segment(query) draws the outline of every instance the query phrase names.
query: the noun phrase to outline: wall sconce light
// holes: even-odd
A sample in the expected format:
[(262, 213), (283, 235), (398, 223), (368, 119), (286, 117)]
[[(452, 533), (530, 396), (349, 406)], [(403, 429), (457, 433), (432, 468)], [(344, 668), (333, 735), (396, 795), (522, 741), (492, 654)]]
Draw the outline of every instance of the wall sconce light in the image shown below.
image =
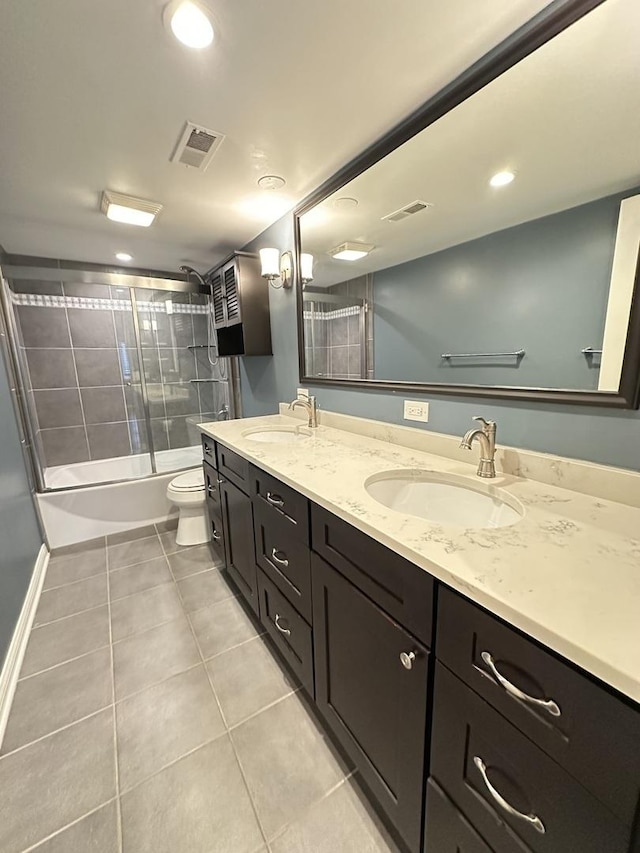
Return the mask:
[(314, 258), (312, 254), (308, 253), (301, 253), (300, 259), (301, 273), (301, 278), (303, 285), (313, 280), (313, 268)]
[[(293, 279), (293, 258), (291, 252), (286, 252), (281, 255), (277, 248), (264, 248), (259, 251), (261, 263), (261, 275), (268, 280), (269, 284), (276, 289), (287, 289), (291, 288)], [(275, 282), (280, 279), (279, 285)]]

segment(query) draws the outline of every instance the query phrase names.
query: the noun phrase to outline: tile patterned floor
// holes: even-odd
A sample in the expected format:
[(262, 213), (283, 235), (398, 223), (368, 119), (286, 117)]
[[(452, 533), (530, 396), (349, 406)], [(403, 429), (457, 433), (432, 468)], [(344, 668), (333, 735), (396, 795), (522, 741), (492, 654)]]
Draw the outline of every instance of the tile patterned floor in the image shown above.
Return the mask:
[(60, 550), (51, 559), (0, 756), (0, 850), (4, 853), (319, 853), (396, 853), (396, 849), (362, 797), (348, 768), (329, 743), (297, 685), (273, 657), (264, 638), (205, 546), (181, 548), (175, 544), (175, 531), (159, 525)]

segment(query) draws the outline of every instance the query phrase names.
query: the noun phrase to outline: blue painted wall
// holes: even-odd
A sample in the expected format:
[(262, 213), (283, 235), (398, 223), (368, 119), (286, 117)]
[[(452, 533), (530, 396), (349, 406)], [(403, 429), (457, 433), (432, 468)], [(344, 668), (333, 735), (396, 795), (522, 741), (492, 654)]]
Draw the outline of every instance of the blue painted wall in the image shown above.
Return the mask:
[[(411, 394), (411, 398), (430, 400), (430, 420), (424, 429), (461, 436), (471, 425), (471, 415), (480, 414), (498, 421), (498, 443), (633, 469), (640, 470), (640, 411), (619, 411), (603, 408), (530, 403), (526, 402), (478, 401), (462, 397)], [(292, 291), (270, 290), (270, 302), (274, 357), (240, 358), (243, 410), (246, 417), (277, 412), (278, 402), (292, 400), (299, 384), (295, 295)], [(323, 409), (402, 424), (403, 393), (330, 388), (307, 383)], [(269, 246), (279, 247), (281, 251), (291, 250), (293, 243), (291, 216), (286, 215), (244, 248), (251, 252)]]
[[(586, 357), (580, 350), (587, 346), (601, 349), (613, 258), (620, 201), (638, 191), (632, 190), (498, 232), (374, 273), (374, 331), (375, 379), (384, 380), (559, 388), (590, 390), (598, 388), (599, 359)], [(441, 353), (505, 352), (525, 349), (525, 358), (441, 359)]]
[(21, 611), (36, 560), (43, 541), (30, 492), (13, 405), (5, 361), (0, 352), (0, 669)]

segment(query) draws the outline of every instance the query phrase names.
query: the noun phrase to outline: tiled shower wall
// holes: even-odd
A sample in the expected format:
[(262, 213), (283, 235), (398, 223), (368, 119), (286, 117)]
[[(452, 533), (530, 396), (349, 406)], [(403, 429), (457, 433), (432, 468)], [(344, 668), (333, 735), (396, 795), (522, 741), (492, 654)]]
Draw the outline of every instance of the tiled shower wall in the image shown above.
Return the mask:
[[(10, 282), (32, 409), (37, 419), (38, 440), (45, 467), (57, 466), (146, 452), (149, 446), (143, 408), (140, 366), (135, 341), (133, 315), (129, 288), (65, 282), (15, 280)], [(206, 417), (222, 408), (225, 386), (210, 383), (199, 385), (189, 380), (213, 376), (205, 351), (187, 347), (206, 343), (206, 307), (205, 296), (138, 289), (139, 317), (144, 366), (150, 403), (155, 451), (178, 448), (198, 442), (188, 434), (186, 418), (190, 416)]]

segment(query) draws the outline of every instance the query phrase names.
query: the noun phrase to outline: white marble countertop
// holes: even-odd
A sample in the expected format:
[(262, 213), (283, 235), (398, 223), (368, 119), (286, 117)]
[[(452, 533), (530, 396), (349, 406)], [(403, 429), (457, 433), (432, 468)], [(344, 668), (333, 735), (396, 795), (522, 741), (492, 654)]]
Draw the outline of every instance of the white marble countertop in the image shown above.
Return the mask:
[(296, 424), (290, 417), (274, 416), (201, 424), (202, 430), (320, 505), (589, 672), (635, 701), (640, 703), (640, 509), (530, 480), (501, 474), (489, 483), (507, 491), (525, 507), (525, 516), (513, 526), (491, 529), (468, 529), (439, 525), (385, 508), (366, 493), (364, 482), (373, 475), (394, 469), (418, 469), (468, 476), (476, 484), (484, 482), (475, 477), (478, 449), (474, 448), (471, 464), (321, 425), (307, 439), (292, 443), (260, 443), (245, 437), (248, 429)]

